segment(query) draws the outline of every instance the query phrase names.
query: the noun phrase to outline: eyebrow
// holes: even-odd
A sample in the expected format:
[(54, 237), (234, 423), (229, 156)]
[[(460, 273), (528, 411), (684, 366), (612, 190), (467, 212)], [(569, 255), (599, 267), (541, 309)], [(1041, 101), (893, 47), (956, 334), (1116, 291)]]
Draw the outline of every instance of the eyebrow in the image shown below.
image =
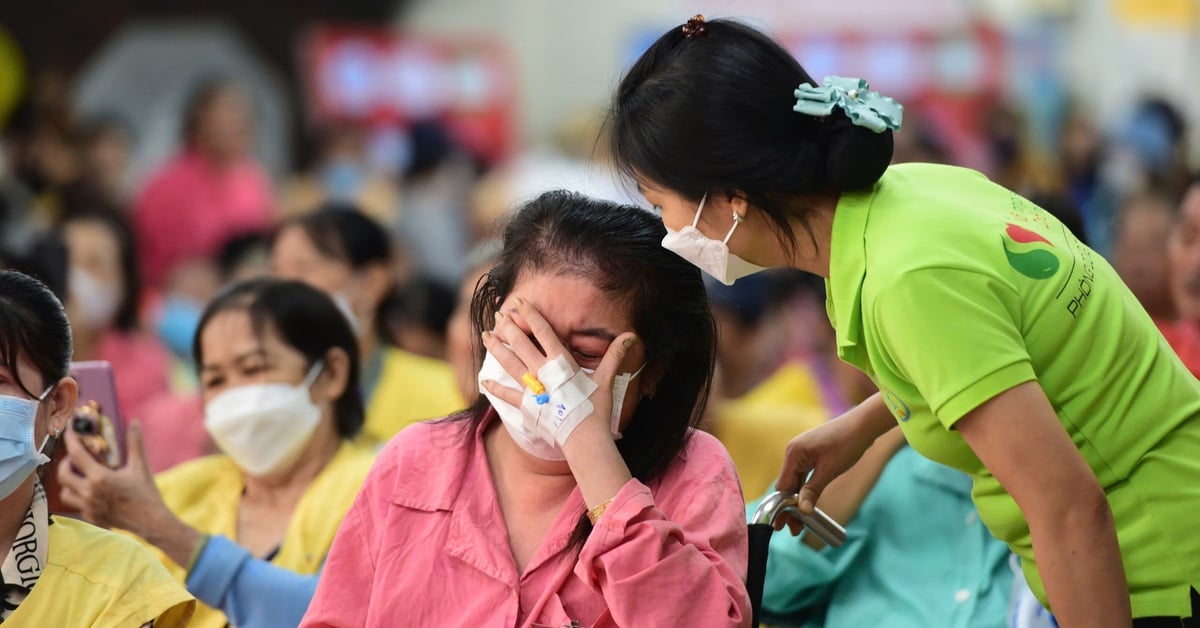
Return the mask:
[(610, 342), (615, 339), (615, 335), (606, 329), (602, 328), (583, 328), (585, 329), (572, 330), (569, 335), (573, 337), (579, 336), (597, 338)]
[[(239, 355), (234, 358), (234, 363), (239, 363), (254, 357), (261, 357), (264, 359), (270, 359), (265, 349), (258, 348), (256, 349)], [(208, 371), (218, 369), (217, 365), (207, 364), (202, 367), (202, 371)]]

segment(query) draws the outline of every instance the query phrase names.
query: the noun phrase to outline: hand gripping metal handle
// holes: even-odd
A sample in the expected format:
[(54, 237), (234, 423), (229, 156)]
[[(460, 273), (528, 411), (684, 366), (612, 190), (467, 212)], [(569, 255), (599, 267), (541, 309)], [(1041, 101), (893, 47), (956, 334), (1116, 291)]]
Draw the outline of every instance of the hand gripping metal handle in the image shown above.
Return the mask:
[(773, 492), (764, 499), (755, 511), (751, 521), (752, 524), (760, 524), (773, 525), (777, 518), (784, 513), (790, 514), (801, 521), (808, 529), (826, 544), (832, 547), (840, 547), (846, 539), (845, 529), (836, 521), (817, 508), (809, 515), (802, 514), (798, 508), (798, 494), (787, 494), (780, 492)]

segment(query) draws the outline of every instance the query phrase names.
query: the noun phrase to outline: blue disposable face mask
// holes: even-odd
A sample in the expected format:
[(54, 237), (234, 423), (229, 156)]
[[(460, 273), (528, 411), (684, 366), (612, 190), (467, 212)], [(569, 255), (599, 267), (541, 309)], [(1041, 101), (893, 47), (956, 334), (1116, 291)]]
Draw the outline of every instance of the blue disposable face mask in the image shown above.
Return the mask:
[(156, 327), (159, 336), (166, 345), (179, 357), (186, 360), (191, 360), (193, 343), (202, 314), (202, 308), (188, 298), (176, 295), (166, 297), (164, 302), (160, 318)]
[(41, 465), (51, 460), (43, 453), (49, 440), (49, 434), (44, 438), (41, 447), (35, 447), (34, 440), (35, 420), (39, 403), (50, 393), (50, 387), (36, 399), (28, 399), (6, 395), (0, 395), (0, 500), (7, 498)]

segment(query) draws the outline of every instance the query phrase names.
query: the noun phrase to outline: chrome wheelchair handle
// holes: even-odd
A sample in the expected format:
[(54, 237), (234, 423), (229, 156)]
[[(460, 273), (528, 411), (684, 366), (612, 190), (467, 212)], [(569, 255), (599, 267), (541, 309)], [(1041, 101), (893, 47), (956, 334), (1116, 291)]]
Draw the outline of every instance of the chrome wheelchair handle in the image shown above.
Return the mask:
[(845, 529), (836, 521), (816, 507), (811, 515), (802, 514), (798, 508), (798, 494), (787, 494), (780, 492), (774, 492), (764, 498), (752, 516), (751, 523), (773, 526), (777, 518), (785, 513), (790, 514), (801, 521), (810, 531), (826, 544), (832, 547), (839, 547), (845, 542), (846, 536)]

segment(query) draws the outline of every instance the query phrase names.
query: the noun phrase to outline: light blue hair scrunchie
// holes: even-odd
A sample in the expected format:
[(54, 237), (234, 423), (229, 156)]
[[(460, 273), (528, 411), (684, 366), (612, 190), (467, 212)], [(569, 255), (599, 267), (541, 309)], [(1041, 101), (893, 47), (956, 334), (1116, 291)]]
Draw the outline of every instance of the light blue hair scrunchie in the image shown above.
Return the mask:
[(794, 93), (797, 100), (794, 111), (811, 116), (822, 117), (830, 115), (835, 107), (840, 107), (854, 125), (865, 127), (878, 134), (888, 129), (897, 130), (902, 125), (903, 107), (897, 101), (869, 89), (869, 84), (864, 79), (831, 76), (824, 79), (821, 87), (815, 87), (809, 83), (802, 83)]

